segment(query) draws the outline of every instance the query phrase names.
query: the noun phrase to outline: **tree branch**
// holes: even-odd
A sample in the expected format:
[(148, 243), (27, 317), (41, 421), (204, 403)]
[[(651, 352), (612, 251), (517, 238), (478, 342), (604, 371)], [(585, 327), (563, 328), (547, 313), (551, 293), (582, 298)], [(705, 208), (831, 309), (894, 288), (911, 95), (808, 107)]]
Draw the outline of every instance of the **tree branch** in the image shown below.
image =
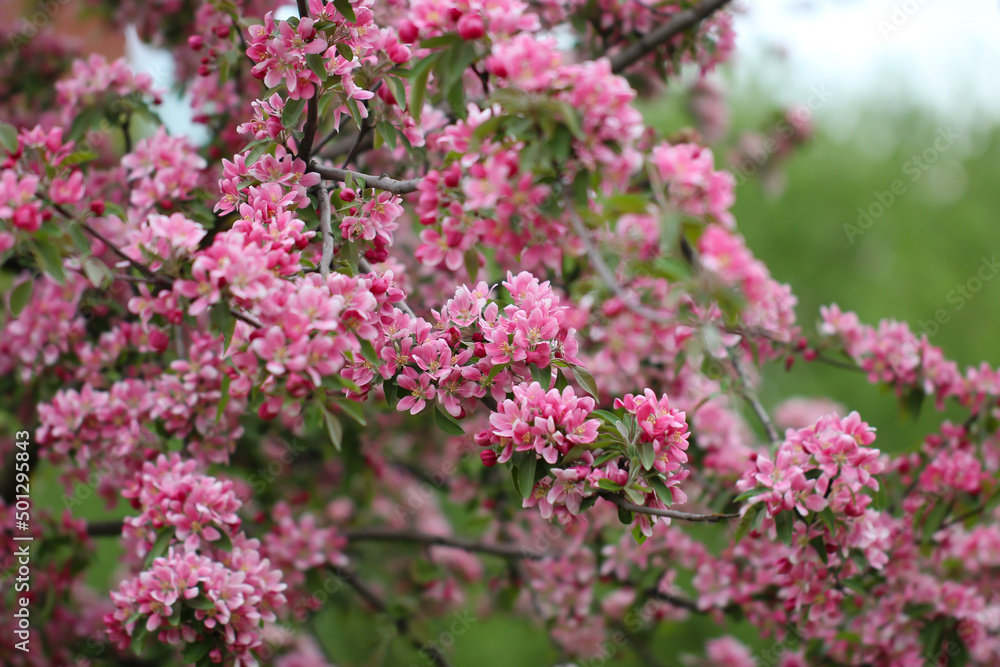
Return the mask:
[(663, 324), (676, 324), (676, 321), (646, 306), (634, 298), (634, 293), (629, 293), (619, 285), (610, 268), (605, 262), (600, 252), (591, 242), (589, 238), (589, 232), (575, 207), (574, 203), (567, 196), (566, 205), (574, 230), (580, 238), (597, 274), (610, 290), (622, 301), (624, 305), (638, 315), (651, 321)]
[(349, 177), (364, 184), (365, 188), (375, 188), (395, 194), (405, 194), (415, 192), (421, 179), (399, 180), (390, 178), (386, 176), (375, 176), (345, 169), (325, 167), (310, 162), (310, 170), (319, 174), (323, 179), (341, 182), (345, 182)]
[(409, 640), (416, 649), (438, 667), (450, 667), (449, 663), (434, 644), (424, 642), (412, 634), (409, 627), (409, 619), (403, 616), (392, 614), (384, 600), (372, 589), (359, 578), (356, 573), (345, 568), (331, 568), (334, 574), (354, 590), (360, 598), (366, 602), (378, 612), (392, 616), (398, 633)]
[(695, 514), (675, 510), (654, 508), (637, 505), (628, 501), (621, 496), (611, 493), (601, 493), (600, 497), (614, 504), (623, 509), (636, 513), (694, 522), (717, 523), (721, 521), (739, 517), (739, 513), (731, 514)]
[[(319, 91), (318, 88), (307, 102), (307, 116), (303, 131), (303, 136), (301, 141), (298, 146), (297, 157), (301, 159), (308, 164), (312, 154), (312, 148), (318, 124), (318, 105)], [(297, 6), (299, 14), (301, 18), (309, 18), (310, 14), (307, 0), (297, 0)]]
[(766, 410), (761, 403), (752, 387), (748, 376), (735, 352), (731, 350), (730, 355), (731, 362), (741, 384), (742, 385), (740, 393), (747, 402), (763, 426), (771, 443), (777, 443), (781, 441), (778, 431)]
[(331, 213), (330, 196), (326, 186), (321, 184), (317, 187), (319, 202), (319, 219), (322, 236), (322, 255), (320, 267), (320, 271), (324, 281), (328, 278), (333, 258), (334, 250), (334, 239), (331, 224)]
[(526, 547), (484, 543), (457, 537), (442, 536), (422, 533), (415, 531), (390, 529), (374, 527), (346, 531), (344, 534), (350, 542), (376, 541), (399, 542), (409, 542), (431, 546), (439, 546), (455, 548), (471, 552), (482, 553), (508, 558), (536, 560), (542, 558), (543, 554), (534, 552)]
[[(543, 554), (535, 552), (527, 547), (499, 544), (489, 544), (464, 538), (423, 533), (412, 530), (400, 530), (382, 527), (369, 527), (344, 531), (343, 535), (349, 543), (362, 542), (405, 542), (433, 546), (450, 547), (476, 553), (482, 553), (506, 558), (536, 560), (542, 558)], [(92, 537), (116, 537), (121, 535), (124, 523), (120, 520), (108, 520), (110, 521), (90, 522), (87, 526), (87, 534)]]
[(727, 4), (731, 0), (705, 0), (698, 5), (675, 14), (670, 20), (643, 36), (637, 41), (625, 48), (610, 59), (613, 73), (619, 74), (649, 53), (669, 41), (675, 36), (697, 24)]

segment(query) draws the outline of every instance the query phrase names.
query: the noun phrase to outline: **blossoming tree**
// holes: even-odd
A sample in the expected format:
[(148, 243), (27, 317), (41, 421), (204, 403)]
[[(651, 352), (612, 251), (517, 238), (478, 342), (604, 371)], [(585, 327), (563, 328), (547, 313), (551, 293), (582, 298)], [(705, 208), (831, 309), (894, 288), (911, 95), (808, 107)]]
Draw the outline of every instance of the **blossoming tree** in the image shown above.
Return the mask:
[[(901, 322), (868, 325), (830, 305), (817, 332), (796, 325), (794, 296), (747, 249), (731, 211), (735, 183), (695, 132), (664, 138), (643, 123), (635, 98), (690, 69), (702, 77), (730, 56), (734, 37), (725, 0), (626, 2), (561, 0), (300, 0), (293, 13), (265, 0), (106, 1), (108, 16), (172, 51), (206, 144), (168, 133), (156, 113), (163, 94), (123, 62), (71, 55), (50, 35), (10, 35), (3, 65), (0, 185), (0, 369), (3, 476), (0, 524), (18, 534), (16, 495), (44, 477), (65, 486), (62, 508), (32, 516), (31, 650), (7, 632), (0, 639), (0, 663), (11, 665), (207, 665), (452, 664), (443, 634), (457, 613), (527, 616), (548, 636), (561, 664), (596, 665), (632, 654), (647, 664), (677, 664), (650, 648), (658, 628), (708, 615), (719, 629), (691, 665), (992, 665), (1000, 662), (1000, 615), (988, 613), (1000, 574), (996, 476), (1000, 463), (1000, 373), (986, 365), (964, 371)], [(772, 363), (808, 372), (805, 362), (835, 364), (896, 392), (905, 408), (959, 406), (967, 416), (896, 457), (879, 452), (873, 427), (829, 402), (788, 402), (771, 418), (756, 396), (761, 367)], [(386, 628), (384, 643), (357, 659), (331, 654), (317, 613), (338, 604)], [(120, 540), (122, 559), (110, 592), (87, 585), (97, 540)], [(758, 654), (725, 632), (736, 620), (753, 626), (772, 648)], [(106, 499), (107, 519), (83, 520), (81, 489)], [(701, 80), (693, 88), (706, 122), (719, 117)], [(0, 609), (10, 619), (20, 597), (5, 583)], [(0, 551), (8, 580), (16, 544), (5, 536)], [(785, 146), (804, 130), (791, 123)], [(11, 435), (26, 428), (30, 446)]]

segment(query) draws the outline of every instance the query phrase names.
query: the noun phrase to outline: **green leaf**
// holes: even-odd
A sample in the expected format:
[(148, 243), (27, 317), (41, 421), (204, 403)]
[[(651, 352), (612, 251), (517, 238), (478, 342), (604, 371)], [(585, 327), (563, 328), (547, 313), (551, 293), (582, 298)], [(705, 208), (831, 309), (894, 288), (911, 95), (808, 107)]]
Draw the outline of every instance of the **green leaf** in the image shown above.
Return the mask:
[(175, 534), (175, 530), (172, 528), (164, 530), (158, 534), (157, 538), (147, 555), (145, 561), (145, 566), (147, 570), (154, 560), (162, 556), (166, 553)]
[(182, 656), (183, 662), (186, 664), (196, 663), (206, 656), (207, 656), (214, 646), (214, 642), (210, 640), (203, 640), (198, 642), (189, 644), (184, 648)]
[(656, 458), (655, 449), (653, 443), (640, 441), (635, 445), (641, 462), (644, 469), (648, 471), (652, 468)]
[(903, 608), (904, 613), (914, 619), (920, 619), (928, 615), (936, 609), (936, 605), (929, 603), (907, 603)]
[(215, 604), (205, 596), (202, 595), (186, 601), (186, 604), (192, 608), (199, 610), (210, 610), (215, 608)]
[(901, 419), (904, 422), (911, 417), (915, 422), (919, 417), (926, 394), (920, 387), (913, 387), (904, 392), (899, 398)]
[(769, 490), (768, 488), (764, 487), (755, 487), (737, 496), (733, 501), (735, 503), (740, 503), (763, 493)]
[(647, 537), (642, 531), (640, 526), (636, 525), (636, 526), (632, 528), (631, 533), (637, 544), (640, 546), (646, 541)]
[(218, 333), (223, 333), (224, 350), (228, 351), (234, 333), (237, 320), (233, 315), (225, 301), (220, 301), (212, 306), (209, 313), (210, 320), (217, 330)]
[(299, 98), (287, 100), (283, 109), (281, 117), (281, 122), (284, 127), (290, 129), (297, 127), (299, 120), (306, 106), (307, 100)]
[(347, 97), (346, 103), (352, 118), (359, 129), (364, 126), (364, 120), (361, 115), (359, 106), (354, 98)]
[(93, 257), (89, 257), (81, 260), (81, 267), (87, 278), (96, 289), (104, 289), (110, 285), (113, 279), (113, 275), (107, 266), (101, 261)]
[(420, 41), (420, 47), (430, 49), (457, 43), (462, 41), (462, 37), (455, 33), (446, 34)]
[(597, 479), (596, 486), (600, 489), (608, 491), (616, 492), (621, 491), (624, 487), (621, 485), (610, 480), (605, 478)]
[(418, 63), (411, 71), (412, 82), (411, 87), (410, 113), (415, 122), (419, 123), (424, 101), (426, 95), (429, 75), (432, 67), (437, 58), (438, 53), (433, 53)]
[(522, 460), (517, 469), (518, 485), (523, 499), (529, 498), (533, 492), (535, 481), (535, 474), (538, 461), (537, 457), (533, 451), (523, 452), (527, 455)]
[(587, 370), (581, 366), (573, 364), (571, 366), (574, 376), (581, 388), (597, 400), (600, 400), (599, 391), (595, 380), (592, 374)]
[(18, 130), (12, 125), (5, 122), (0, 122), (0, 144), (10, 153), (16, 153), (19, 144), (18, 139)]
[(145, 641), (149, 634), (149, 632), (146, 628), (146, 624), (136, 624), (131, 640), (131, 648), (137, 655), (141, 655), (144, 649)]
[(223, 551), (230, 552), (232, 551), (233, 547), (232, 541), (229, 535), (225, 532), (220, 530), (220, 537), (212, 543), (215, 548)]
[(750, 529), (756, 518), (763, 508), (763, 504), (759, 503), (749, 507), (742, 517), (737, 527), (734, 538), (737, 545)]
[(470, 284), (474, 284), (477, 280), (480, 265), (479, 260), (479, 252), (474, 248), (468, 248), (464, 254), (464, 260), (465, 268), (469, 276)]
[(61, 284), (65, 284), (65, 274), (63, 269), (61, 253), (53, 244), (42, 239), (37, 238), (33, 240), (33, 246), (34, 254), (41, 268), (56, 281)]
[(620, 418), (612, 412), (604, 410), (594, 410), (590, 416), (592, 417), (596, 417), (609, 425), (614, 425), (620, 421)]
[(334, 415), (320, 402), (318, 402), (329, 437), (338, 452), (342, 451), (344, 431), (340, 420)]
[(99, 156), (97, 152), (86, 150), (82, 150), (80, 151), (76, 151), (64, 158), (61, 164), (65, 166), (72, 166), (91, 161), (98, 158)]
[(439, 405), (435, 408), (435, 418), (436, 424), (441, 430), (450, 435), (455, 436), (459, 436), (464, 434), (464, 429)]
[(338, 405), (357, 423), (362, 426), (366, 426), (367, 422), (364, 415), (364, 410), (361, 403), (348, 399), (338, 401)]
[(819, 512), (819, 516), (824, 523), (831, 534), (835, 532), (836, 522), (835, 516), (829, 506)]
[(631, 511), (624, 508), (618, 505), (617, 510), (619, 521), (624, 525), (630, 525), (633, 520), (633, 514)]
[(395, 150), (397, 146), (397, 134), (395, 129), (388, 121), (380, 121), (376, 123), (377, 134), (382, 137), (391, 150)]
[(668, 507), (672, 505), (673, 499), (672, 493), (663, 480), (659, 476), (655, 475), (647, 478), (647, 481), (654, 491), (659, 499)]
[(339, 54), (348, 62), (354, 61), (354, 53), (350, 47), (345, 43), (341, 42), (336, 44), (336, 49)]
[(534, 364), (529, 364), (530, 373), (534, 381), (538, 383), (542, 388), (542, 389), (547, 391), (551, 382), (551, 368), (540, 368)]
[(928, 543), (940, 527), (950, 510), (950, 504), (946, 502), (939, 502), (928, 514), (923, 527), (923, 532), (922, 543)]
[(404, 82), (399, 78), (390, 76), (386, 79), (396, 101), (402, 110), (406, 110), (406, 94)]
[(72, 123), (68, 134), (65, 140), (78, 140), (82, 138), (87, 131), (103, 119), (105, 115), (103, 109), (96, 107), (90, 106), (83, 109), (74, 119)]
[(382, 384), (387, 403), (391, 408), (395, 408), (398, 401), (398, 384), (393, 380), (387, 380)]
[(246, 166), (249, 167), (256, 163), (264, 154), (269, 152), (271, 145), (270, 143), (262, 143), (253, 147), (245, 159)]
[(379, 364), (378, 356), (372, 343), (364, 338), (360, 342), (362, 355), (368, 362), (374, 366), (378, 366)]
[(357, 18), (349, 0), (333, 0), (333, 4), (338, 12), (351, 23), (357, 23)]
[(33, 291), (33, 279), (30, 278), (20, 284), (11, 292), (10, 301), (10, 308), (12, 313), (15, 318), (19, 316), (29, 301)]
[[(316, 53), (306, 55), (306, 62), (312, 72), (316, 74), (320, 81), (326, 81), (329, 75), (328, 71), (326, 70), (324, 58), (323, 58), (322, 54)], [(349, 60), (353, 60), (353, 57), (348, 59)]]
[(781, 511), (774, 517), (778, 536), (781, 541), (787, 546), (791, 545), (794, 534), (794, 518), (792, 512), (788, 511)]
[(825, 541), (822, 535), (818, 535), (810, 540), (810, 544), (815, 550), (824, 564), (828, 564), (828, 556)]
[(230, 394), (229, 390), (231, 381), (230, 377), (227, 373), (223, 372), (221, 377), (220, 400), (217, 406), (215, 421), (216, 425), (220, 422), (221, 418), (225, 411), (230, 399)]

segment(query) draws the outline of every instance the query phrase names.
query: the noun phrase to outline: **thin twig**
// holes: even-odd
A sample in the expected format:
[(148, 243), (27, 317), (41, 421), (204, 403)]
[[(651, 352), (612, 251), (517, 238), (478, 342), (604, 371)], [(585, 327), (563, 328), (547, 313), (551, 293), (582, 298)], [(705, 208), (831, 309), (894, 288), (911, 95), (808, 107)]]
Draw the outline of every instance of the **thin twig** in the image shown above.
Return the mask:
[(730, 350), (730, 360), (741, 384), (740, 393), (747, 402), (763, 426), (771, 443), (779, 443), (780, 439), (778, 431), (766, 410), (761, 403), (752, 386), (749, 378), (736, 353)]
[(623, 509), (636, 513), (694, 522), (718, 523), (718, 522), (739, 517), (739, 513), (733, 514), (695, 514), (675, 510), (654, 508), (637, 505), (616, 494), (610, 493), (601, 493), (600, 497), (613, 503)]
[(544, 556), (525, 547), (509, 545), (489, 544), (458, 537), (443, 536), (423, 533), (415, 531), (390, 529), (376, 527), (345, 531), (344, 535), (351, 542), (375, 541), (396, 542), (409, 542), (431, 546), (441, 546), (455, 548), (471, 552), (482, 553), (508, 558), (522, 558), (534, 560), (540, 559)]
[[(350, 163), (357, 153), (365, 137), (371, 129), (373, 124), (373, 115), (370, 108), (366, 105), (368, 114), (362, 121), (359, 131), (340, 168), (347, 168)], [(381, 79), (371, 90), (372, 93), (377, 93), (382, 84)]]
[(362, 183), (367, 188), (374, 188), (396, 194), (405, 194), (415, 192), (421, 179), (399, 180), (390, 178), (386, 176), (375, 176), (345, 169), (325, 167), (310, 162), (310, 171), (318, 173), (323, 179), (344, 182), (350, 177)]
[(620, 286), (611, 270), (605, 262), (599, 250), (590, 242), (588, 230), (572, 202), (567, 195), (566, 208), (575, 232), (581, 240), (597, 274), (606, 285), (623, 303), (626, 307), (642, 317), (661, 324), (676, 324), (675, 320), (644, 305), (636, 299), (634, 293), (630, 293)]
[(436, 667), (450, 667), (449, 663), (433, 643), (422, 641), (411, 633), (408, 619), (403, 616), (392, 614), (386, 602), (371, 588), (360, 579), (355, 572), (344, 568), (332, 568), (334, 574), (349, 586), (366, 602), (378, 612), (392, 616), (397, 631), (401, 636), (406, 637), (415, 648), (429, 659)]
[(669, 41), (675, 36), (695, 25), (728, 3), (731, 0), (706, 0), (696, 6), (678, 13), (668, 21), (645, 35), (641, 39), (622, 50), (611, 58), (612, 72), (619, 74), (649, 53)]
[(334, 249), (334, 239), (331, 224), (331, 213), (330, 196), (326, 187), (322, 184), (318, 187), (319, 209), (319, 218), (322, 237), (322, 255), (320, 268), (321, 274), (324, 280), (328, 278), (333, 259)]

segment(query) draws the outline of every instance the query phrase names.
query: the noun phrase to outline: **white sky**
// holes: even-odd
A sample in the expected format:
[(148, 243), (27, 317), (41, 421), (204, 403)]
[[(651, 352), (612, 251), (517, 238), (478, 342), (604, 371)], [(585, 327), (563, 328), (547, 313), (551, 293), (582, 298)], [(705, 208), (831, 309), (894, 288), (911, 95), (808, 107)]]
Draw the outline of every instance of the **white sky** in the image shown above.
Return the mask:
[(852, 109), (860, 95), (891, 107), (923, 106), (958, 124), (1000, 119), (1000, 0), (742, 0), (744, 12), (736, 18), (738, 59), (733, 73), (737, 87), (752, 79), (785, 104), (803, 103), (813, 85), (825, 85), (833, 92), (829, 103), (817, 115), (847, 130), (857, 119)]

